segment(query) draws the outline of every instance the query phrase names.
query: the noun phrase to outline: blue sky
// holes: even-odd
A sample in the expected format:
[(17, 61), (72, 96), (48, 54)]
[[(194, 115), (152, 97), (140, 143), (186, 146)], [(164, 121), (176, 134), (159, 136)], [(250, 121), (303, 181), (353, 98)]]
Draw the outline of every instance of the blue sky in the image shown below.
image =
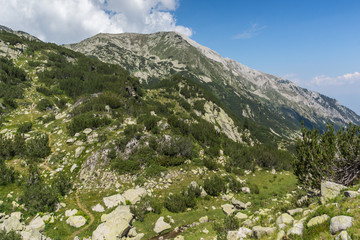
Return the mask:
[(191, 28), (193, 32), (192, 39), (216, 51), (225, 57), (229, 57), (258, 70), (295, 81), (301, 86), (321, 93), (337, 99), (360, 115), (360, 1), (352, 1), (348, 0), (340, 1), (329, 0), (275, 1), (258, 0), (244, 1), (218, 1), (212, 0), (204, 1), (182, 0), (175, 14), (178, 23)]
[(59, 44), (76, 42), (101, 32), (119, 33), (124, 32), (132, 32), (149, 33), (159, 31), (177, 31), (187, 35), (197, 42), (214, 50), (224, 57), (229, 57), (255, 69), (297, 82), (299, 85), (337, 99), (341, 103), (360, 114), (360, 0), (223, 0), (103, 0), (39, 0), (35, 1), (21, 0), (14, 1), (0, 0), (0, 24), (18, 30), (22, 30), (34, 35), (45, 41), (55, 42)]

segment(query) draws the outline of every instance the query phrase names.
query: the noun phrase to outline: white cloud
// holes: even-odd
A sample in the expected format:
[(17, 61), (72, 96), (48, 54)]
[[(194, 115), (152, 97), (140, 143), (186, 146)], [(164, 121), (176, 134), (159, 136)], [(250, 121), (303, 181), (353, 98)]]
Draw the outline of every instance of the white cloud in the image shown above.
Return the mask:
[(266, 26), (262, 26), (258, 24), (251, 24), (251, 28), (250, 28), (239, 34), (234, 37), (236, 39), (248, 39), (253, 37), (259, 33), (262, 30), (266, 28)]
[(0, 0), (0, 24), (14, 29), (25, 31), (36, 36), (45, 41), (50, 41), (58, 43), (65, 43), (76, 42), (100, 32), (115, 33), (131, 32), (148, 33), (159, 31), (176, 31), (188, 36), (192, 36), (192, 30), (184, 26), (177, 25), (175, 17), (173, 13), (179, 5), (178, 0)]
[(333, 77), (322, 75), (317, 76), (312, 79), (311, 83), (319, 86), (330, 85), (350, 85), (360, 81), (360, 74), (359, 72), (355, 72), (353, 73), (348, 73), (340, 76), (334, 77)]

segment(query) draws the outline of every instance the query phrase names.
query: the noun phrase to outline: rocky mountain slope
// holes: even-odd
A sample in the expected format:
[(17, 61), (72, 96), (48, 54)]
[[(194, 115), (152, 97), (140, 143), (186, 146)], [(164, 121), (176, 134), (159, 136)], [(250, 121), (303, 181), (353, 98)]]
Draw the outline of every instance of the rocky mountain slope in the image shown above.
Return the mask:
[(284, 79), (252, 69), (231, 59), (222, 57), (211, 49), (205, 47), (182, 35), (172, 32), (161, 32), (152, 34), (100, 34), (75, 44), (65, 46), (90, 56), (95, 56), (104, 61), (119, 64), (148, 84), (159, 81), (165, 77), (175, 73), (180, 73), (191, 78), (200, 83), (216, 95), (218, 99), (241, 119), (248, 118), (266, 127), (268, 134), (275, 136), (279, 134), (289, 138), (301, 126), (301, 122), (304, 121), (305, 126), (324, 129), (327, 122), (333, 123), (337, 126), (342, 126), (350, 122), (359, 123), (360, 117), (349, 109), (341, 105), (335, 100), (318, 93), (300, 87), (294, 83)]

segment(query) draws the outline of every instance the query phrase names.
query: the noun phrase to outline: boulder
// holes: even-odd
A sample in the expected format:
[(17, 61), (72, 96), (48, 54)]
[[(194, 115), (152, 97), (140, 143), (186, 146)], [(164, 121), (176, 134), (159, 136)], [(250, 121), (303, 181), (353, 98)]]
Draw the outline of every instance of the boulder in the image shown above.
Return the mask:
[(351, 240), (351, 238), (348, 234), (347, 231), (341, 231), (339, 235), (336, 236), (335, 240)]
[(339, 184), (328, 181), (322, 181), (321, 184), (321, 197), (320, 199), (322, 204), (326, 203), (329, 200), (333, 199), (337, 196), (339, 195), (341, 190), (347, 188), (343, 185)]
[(15, 217), (19, 220), (21, 220), (22, 213), (20, 212), (12, 212), (10, 215), (10, 216)]
[(247, 219), (248, 217), (246, 214), (239, 212), (234, 216), (238, 219), (241, 220)]
[(229, 204), (223, 204), (225, 205), (221, 205), (222, 209), (227, 216), (229, 216), (233, 214), (236, 210), (233, 205)]
[(277, 219), (276, 222), (277, 225), (283, 224), (287, 225), (292, 223), (294, 221), (293, 217), (286, 213), (281, 214)]
[(241, 189), (243, 193), (250, 193), (250, 188), (248, 187), (242, 187)]
[(76, 148), (75, 153), (75, 158), (81, 157), (80, 156), (84, 150), (86, 148), (83, 146), (79, 146), (81, 147)]
[(200, 223), (205, 223), (209, 221), (209, 220), (208, 216), (203, 216), (205, 217), (201, 217), (199, 220)]
[(310, 222), (307, 223), (307, 227), (312, 227), (323, 223), (327, 221), (330, 217), (328, 215), (324, 214), (323, 215), (314, 217), (308, 221)]
[(291, 216), (295, 215), (297, 213), (302, 213), (303, 211), (303, 209), (301, 208), (295, 208), (297, 209), (292, 209), (287, 211)]
[(1, 225), (0, 226), (0, 230), (3, 229), (7, 232), (12, 231), (19, 231), (23, 229), (24, 227), (25, 226), (21, 223), (20, 222), (18, 218), (14, 216), (10, 216), (9, 218), (5, 219)]
[(304, 224), (303, 221), (295, 221), (292, 228), (289, 229), (287, 233), (289, 235), (296, 235), (301, 236), (303, 233), (304, 228)]
[(345, 191), (344, 193), (345, 197), (351, 198), (355, 198), (359, 196), (360, 196), (360, 193), (356, 191)]
[(71, 210), (66, 210), (65, 213), (65, 217), (70, 217), (76, 214), (77, 214), (78, 210), (77, 209), (73, 209)]
[(238, 209), (246, 209), (247, 207), (248, 206), (244, 203), (234, 198), (232, 200), (232, 204)]
[(105, 205), (107, 208), (111, 208), (121, 204), (125, 204), (125, 200), (123, 196), (120, 194), (116, 194), (108, 197), (103, 198), (103, 201)]
[(91, 128), (87, 128), (83, 130), (83, 133), (87, 135), (91, 133), (92, 131), (92, 129)]
[(101, 221), (104, 222), (100, 224), (92, 234), (92, 240), (101, 240), (119, 239), (127, 233), (130, 228), (130, 224), (133, 218), (132, 214), (129, 206), (118, 206), (115, 210), (108, 214), (103, 214), (101, 217)]
[(66, 223), (73, 227), (78, 228), (79, 228), (86, 224), (86, 219), (82, 216), (73, 216), (69, 217), (66, 221)]
[(255, 226), (254, 228), (253, 226), (252, 232), (253, 230), (253, 234), (255, 238), (259, 239), (264, 236), (266, 235), (270, 235), (274, 233), (275, 232), (275, 228), (271, 227), (265, 227), (259, 226)]
[(21, 235), (23, 240), (40, 240), (45, 239), (39, 231), (30, 227), (31, 226), (27, 226), (25, 230), (21, 231), (20, 234)]
[(160, 217), (155, 224), (154, 229), (153, 229), (156, 233), (160, 233), (163, 232), (163, 231), (171, 228), (171, 225), (170, 224), (165, 222), (164, 219), (164, 217)]
[(348, 216), (337, 216), (332, 218), (331, 217), (330, 226), (330, 232), (333, 234), (335, 234), (340, 231), (346, 230), (347, 228), (351, 227), (353, 222), (353, 218)]
[(183, 236), (179, 235), (175, 237), (174, 240), (185, 240)]
[(104, 212), (105, 211), (104, 207), (100, 204), (98, 204), (92, 207), (92, 211), (97, 212)]
[(42, 218), (38, 215), (29, 223), (29, 225), (30, 227), (39, 231), (40, 232), (42, 232), (44, 230), (45, 226), (45, 224)]
[(245, 238), (249, 237), (253, 234), (252, 230), (244, 227), (242, 227), (238, 229), (240, 230), (234, 231), (229, 231), (227, 235), (227, 240), (241, 240)]
[(277, 235), (276, 240), (282, 240), (285, 236), (285, 232), (286, 231), (283, 230), (279, 231)]
[(145, 188), (138, 188), (134, 189), (130, 189), (124, 192), (122, 196), (123, 196), (124, 199), (131, 202), (131, 204), (135, 204), (140, 201), (141, 198), (147, 195), (147, 192)]

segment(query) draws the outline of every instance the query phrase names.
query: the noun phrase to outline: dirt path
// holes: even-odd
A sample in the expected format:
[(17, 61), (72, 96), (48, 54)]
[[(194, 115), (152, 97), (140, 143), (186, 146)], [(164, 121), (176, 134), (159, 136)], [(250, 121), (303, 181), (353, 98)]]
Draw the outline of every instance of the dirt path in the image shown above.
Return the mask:
[(77, 204), (80, 209), (81, 210), (85, 213), (90, 217), (90, 221), (89, 224), (80, 229), (72, 234), (69, 238), (71, 240), (73, 240), (75, 236), (79, 235), (81, 233), (90, 227), (93, 223), (95, 219), (91, 212), (89, 211), (84, 207), (82, 205), (79, 199), (79, 189), (77, 189), (76, 194), (76, 200)]

